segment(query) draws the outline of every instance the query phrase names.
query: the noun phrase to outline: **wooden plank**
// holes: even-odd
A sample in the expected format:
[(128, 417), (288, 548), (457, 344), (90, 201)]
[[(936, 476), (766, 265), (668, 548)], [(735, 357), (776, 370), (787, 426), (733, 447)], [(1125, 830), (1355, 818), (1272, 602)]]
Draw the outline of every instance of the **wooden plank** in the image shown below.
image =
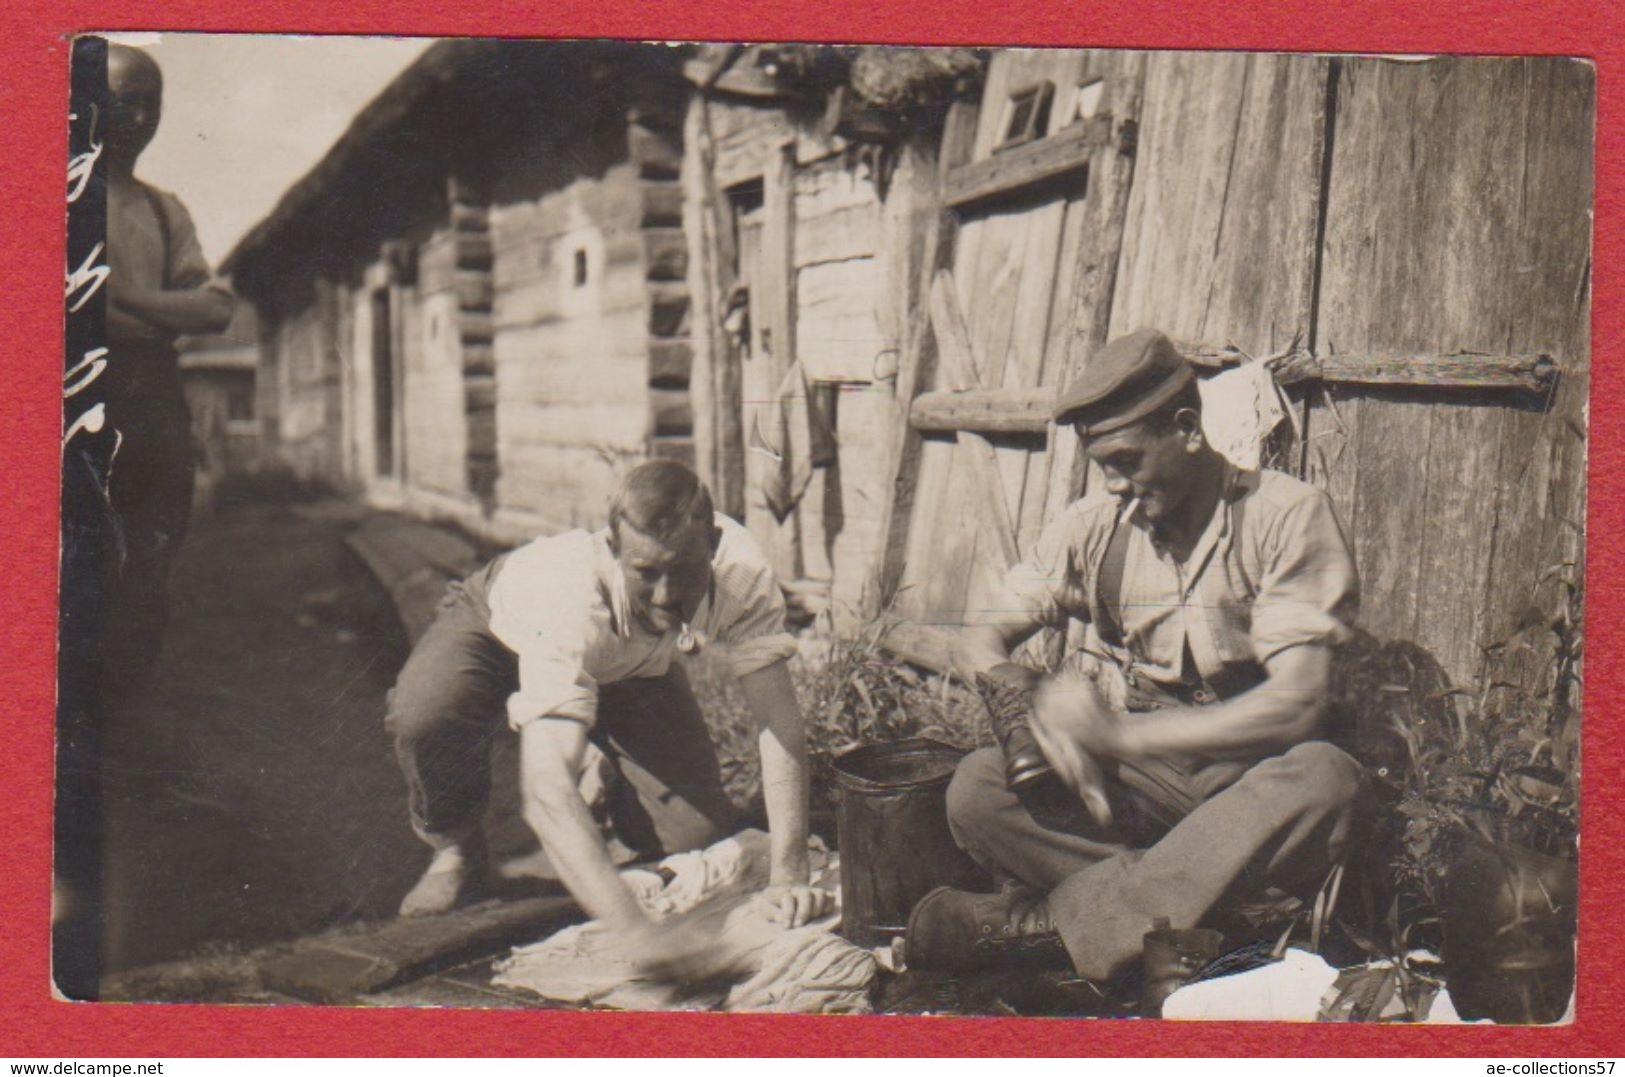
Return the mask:
[[(1057, 287), (1056, 303), (1067, 303), (1065, 319), (1054, 319), (1066, 348), (1054, 354), (1047, 380), (1054, 387), (1064, 386), (1108, 339), (1114, 290), (1136, 164), (1138, 132), (1143, 104), (1146, 54), (1138, 52), (1092, 53), (1086, 74), (1103, 79), (1101, 111), (1112, 125), (1111, 137), (1090, 156), (1088, 193), (1074, 212), (1078, 218), (1079, 248), (1071, 268), (1071, 288)], [(1051, 435), (1044, 519), (1053, 519), (1084, 490), (1087, 460), (1070, 430), (1057, 430)]]
[(933, 274), (952, 247), (954, 220), (940, 205), (941, 170), (959, 163), (967, 155), (976, 130), (976, 106), (958, 101), (948, 110), (939, 150), (922, 137), (903, 144), (892, 192), (906, 192), (908, 210), (900, 215), (911, 232), (923, 236), (917, 255), (911, 252), (909, 259), (913, 264), (901, 270), (909, 283), (908, 301), (902, 310), (917, 312), (906, 324), (907, 335), (901, 350), (895, 391), (896, 413), (885, 473), (889, 476), (876, 511), (880, 520), (875, 567), (864, 590), (862, 612), (872, 618), (894, 600), (904, 573), (917, 491), (923, 473), (924, 441), (907, 422), (908, 406), (919, 387), (929, 384), (936, 359), (935, 339), (923, 314)]
[[(1455, 355), (1321, 355), (1313, 358), (1310, 369), (1318, 372), (1317, 380), (1346, 385), (1383, 385), (1478, 391), (1510, 390), (1544, 397), (1553, 389), (1559, 368), (1549, 355)], [(1285, 385), (1299, 379), (1283, 379)]]
[[(1013, 524), (994, 448), (986, 438), (973, 432), (961, 432), (958, 436), (961, 458), (968, 468), (974, 505), (995, 542), (1005, 566), (1017, 560)], [(930, 299), (933, 323), (942, 351), (943, 380), (949, 385), (973, 388), (981, 383), (980, 364), (973, 349), (952, 274), (943, 269), (933, 280)]]
[(1160, 53), (1148, 56), (1135, 170), (1111, 308), (1108, 338), (1151, 325), (1179, 339), (1231, 343), (1254, 355), (1273, 355), (1308, 326), (1324, 127), (1319, 116), (1325, 96), (1325, 58), (1275, 54)]
[(1095, 145), (1106, 137), (1102, 125), (1090, 123), (1016, 147), (954, 170), (948, 177), (945, 199), (949, 205), (961, 211), (983, 208), (986, 204), (1024, 194), (1041, 185), (1078, 179), (1084, 173)]
[[(1020, 264), (1020, 282), (1015, 295), (1014, 319), (1008, 342), (1002, 385), (1008, 388), (1040, 386), (1048, 360), (1047, 351), (1054, 293), (1058, 284), (1058, 266), (1068, 202), (1056, 200), (1026, 212), (1026, 232)], [(1043, 470), (1032, 467), (1034, 452), (1029, 446), (1009, 445), (998, 448), (1011, 520), (1020, 520), (1029, 498), (1041, 505), (1043, 500)], [(1028, 476), (1036, 474), (1038, 481), (1034, 490), (1028, 490)], [(1012, 527), (1013, 542), (1017, 529)]]
[(343, 928), (299, 943), (289, 952), (266, 956), (258, 965), (259, 980), (268, 988), (307, 1001), (340, 1004), (479, 957), (494, 954), (510, 946), (538, 939), (582, 915), (573, 900), (567, 897), (540, 897), (508, 902), (487, 902), (438, 916), (388, 921), (363, 928)]
[[(1298, 377), (1282, 384), (1300, 384), (1310, 380), (1345, 385), (1399, 386), (1436, 390), (1464, 390), (1475, 392), (1511, 390), (1543, 397), (1555, 387), (1557, 367), (1547, 356), (1329, 356), (1313, 361), (1330, 375), (1324, 378)], [(915, 397), (909, 419), (916, 430), (935, 433), (965, 431), (996, 434), (1038, 435), (1046, 432), (1057, 394), (1054, 387), (932, 391)], [(1206, 346), (1184, 346), (1188, 358), (1213, 356), (1213, 348)]]
[(949, 433), (968, 431), (989, 434), (1041, 435), (1045, 433), (1049, 415), (1054, 406), (1055, 392), (1051, 387), (1038, 388), (1008, 388), (955, 391), (935, 391), (921, 394), (914, 398), (908, 419), (915, 429), (924, 432)]
[[(762, 232), (758, 261), (747, 285), (751, 290), (751, 309), (758, 341), (751, 362), (761, 364), (770, 393), (778, 393), (796, 356), (794, 297), (795, 205), (794, 144), (785, 144), (767, 159), (763, 177)], [(768, 512), (761, 538), (778, 577), (790, 580), (805, 574), (802, 549), (802, 514), (798, 509), (779, 522)], [(807, 456), (805, 415), (790, 414), (786, 425), (791, 440), (783, 447), (793, 472)]]
[(685, 208), (683, 219), (685, 232), (693, 238), (688, 278), (691, 300), (703, 315), (692, 319), (692, 341), (695, 349), (691, 383), (696, 413), (695, 450), (701, 476), (707, 481), (719, 510), (741, 520), (745, 514), (745, 461), (739, 359), (732, 348), (722, 321), (733, 284), (735, 250), (732, 224), (718, 186), (718, 154), (712, 130), (711, 103), (702, 92), (691, 95), (684, 125), (685, 160), (681, 178)]
[[(1592, 71), (1585, 64), (1552, 58), (1523, 60), (1440, 58), (1417, 64), (1345, 59), (1339, 86), (1319, 320), (1326, 351), (1407, 355), (1468, 351), (1513, 358), (1549, 354), (1560, 375), (1547, 401), (1487, 358), (1479, 360), (1513, 394), (1465, 394), (1459, 404), (1437, 395), (1378, 390), (1336, 394), (1334, 408), (1318, 402), (1310, 421), (1314, 474), (1350, 514), (1364, 585), (1364, 622), (1374, 633), (1413, 645), (1419, 662), (1434, 664), (1456, 683), (1469, 683), (1480, 673), (1480, 646), (1504, 637), (1537, 594), (1536, 582), (1550, 566), (1577, 552), (1583, 500), (1583, 442), (1573, 431), (1582, 414), (1587, 349)], [(1451, 375), (1469, 381), (1472, 357), (1452, 355)]]

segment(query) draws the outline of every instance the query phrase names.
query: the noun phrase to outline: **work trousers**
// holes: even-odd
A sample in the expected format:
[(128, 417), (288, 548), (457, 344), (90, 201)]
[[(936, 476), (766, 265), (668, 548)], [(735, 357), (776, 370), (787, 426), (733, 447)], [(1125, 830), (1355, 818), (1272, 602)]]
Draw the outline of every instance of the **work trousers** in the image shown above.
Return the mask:
[[(491, 633), (487, 593), (501, 559), (465, 581), (451, 584), (433, 622), (413, 650), (388, 697), (386, 720), (408, 788), (412, 825), (419, 836), (436, 849), (465, 841), (478, 833), (491, 789), (491, 752), (494, 739), (505, 723), (507, 698), (518, 688), (518, 657)], [(600, 686), (597, 722), (588, 736), (601, 749), (607, 817), (621, 843), (640, 859), (704, 847), (735, 830), (735, 810), (724, 789), (718, 761), (698, 705), (682, 669), (675, 664), (663, 677), (629, 680)]]
[(1115, 818), (1109, 828), (1097, 824), (1071, 795), (1053, 785), (1045, 796), (1019, 797), (1005, 786), (1003, 755), (996, 749), (979, 749), (962, 760), (946, 793), (953, 837), (970, 856), (997, 877), (1017, 880), (1048, 892), (1050, 914), (1080, 975), (1102, 981), (1119, 974), (1141, 954), (1143, 935), (1162, 917), (1174, 928), (1196, 927), (1227, 906), (1273, 888), (1297, 895), (1310, 894), (1343, 852), (1361, 776), (1357, 762), (1333, 745), (1316, 740), (1254, 764), (1216, 763), (1203, 766), (1160, 761), (1118, 765), (1107, 781)]
[(114, 554), (106, 576), (107, 594), (101, 647), (102, 691), (118, 698), (145, 684), (157, 659), (167, 623), (168, 581), (190, 520), (195, 476), (195, 459), (189, 412), (180, 382), (174, 349), (156, 342), (147, 346), (125, 345), (114, 356), (105, 379), (108, 421), (118, 432), (119, 442), (106, 483), (116, 531)]

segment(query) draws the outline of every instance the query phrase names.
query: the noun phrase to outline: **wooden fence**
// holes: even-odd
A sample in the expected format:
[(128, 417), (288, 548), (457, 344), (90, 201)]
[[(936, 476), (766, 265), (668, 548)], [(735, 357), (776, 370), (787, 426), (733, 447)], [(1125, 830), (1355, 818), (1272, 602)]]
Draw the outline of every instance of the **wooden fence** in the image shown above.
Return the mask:
[[(996, 55), (979, 106), (957, 106), (947, 123), (935, 185), (942, 218), (933, 222), (916, 294), (929, 299), (930, 331), (913, 336), (901, 362), (896, 392), (906, 423), (888, 446), (890, 475), (868, 612), (895, 615), (894, 649), (933, 666), (945, 660), (943, 632), (983, 604), (1007, 563), (1028, 550), (1044, 521), (1088, 486), (1073, 436), (1046, 423), (1055, 387), (1108, 338), (1148, 325), (1166, 330), (1210, 366), (1233, 354), (1276, 355), (1298, 340), (1305, 354), (1290, 370), (1299, 436), (1282, 454), (1283, 467), (1328, 489), (1355, 548), (1363, 585), (1363, 626), (1379, 638), (1414, 642), (1457, 684), (1477, 676), (1483, 647), (1524, 623), (1556, 594), (1547, 584), (1583, 560), (1594, 69), (1562, 58), (1343, 58), (1273, 55), (1054, 51)], [(1048, 138), (994, 151), (1009, 134), (1011, 94), (1043, 80), (1055, 87)]]

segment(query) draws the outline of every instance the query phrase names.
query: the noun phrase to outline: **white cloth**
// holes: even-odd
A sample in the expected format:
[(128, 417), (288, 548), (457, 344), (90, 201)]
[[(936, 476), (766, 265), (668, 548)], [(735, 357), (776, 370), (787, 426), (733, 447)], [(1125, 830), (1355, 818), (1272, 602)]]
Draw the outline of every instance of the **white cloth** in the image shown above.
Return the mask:
[(1202, 400), (1202, 423), (1208, 442), (1238, 467), (1247, 470), (1256, 470), (1261, 466), (1263, 446), (1269, 435), (1289, 413), (1282, 391), (1267, 365), (1257, 361), (1244, 363), (1210, 378), (1199, 379), (1198, 385)]
[[(865, 1012), (877, 967), (871, 954), (832, 934), (840, 914), (794, 930), (769, 922), (750, 898), (768, 882), (770, 857), (769, 835), (750, 829), (703, 850), (666, 857), (654, 870), (630, 869), (621, 876), (651, 915), (660, 919), (680, 915), (720, 919), (722, 936), (749, 958), (737, 984), (711, 988), (705, 993), (687, 996), (671, 985), (645, 978), (613, 933), (595, 921), (569, 927), (537, 943), (517, 948), (496, 967), (495, 985), (526, 990), (546, 999), (573, 1005), (627, 1010), (722, 1009), (736, 1011), (809, 1012)], [(808, 843), (813, 884), (838, 891), (838, 864), (815, 837)]]
[[(627, 679), (664, 676), (684, 632), (676, 630), (655, 636), (637, 624), (630, 614), (624, 577), (609, 547), (608, 529), (590, 533), (580, 530), (540, 538), (510, 553), (501, 565), (489, 593), (492, 633), (519, 656), (519, 689), (508, 701), (508, 720), (515, 729), (544, 715), (572, 719), (590, 726), (596, 719), (598, 686)], [(794, 655), (797, 645), (784, 626), (785, 603), (771, 568), (750, 533), (727, 516), (716, 515), (722, 536), (712, 563), (712, 586), (687, 631), (697, 645), (719, 644), (734, 675), (742, 676)]]
[(1294, 948), (1287, 950), (1282, 960), (1250, 971), (1190, 984), (1175, 991), (1163, 1002), (1162, 1017), (1175, 1020), (1264, 1020), (1310, 1022), (1316, 1020), (1323, 996), (1338, 976), (1338, 971), (1315, 954)]

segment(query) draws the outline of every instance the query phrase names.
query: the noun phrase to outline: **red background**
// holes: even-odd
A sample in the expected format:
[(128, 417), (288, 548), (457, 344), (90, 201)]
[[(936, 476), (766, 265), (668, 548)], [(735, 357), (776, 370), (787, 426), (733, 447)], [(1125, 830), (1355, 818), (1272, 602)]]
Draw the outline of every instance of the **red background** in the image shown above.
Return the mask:
[[(1152, 9), (1139, 0), (1100, 0), (1087, 6), (1036, 0), (927, 0), (908, 12), (888, 12), (872, 0), (770, 0), (749, 4), (678, 0), (647, 6), (634, 0), (551, 0), (545, 12), (522, 3), (443, 11), (428, 0), (239, 0), (228, 15), (206, 0), (180, 0), (157, 7), (124, 2), (11, 0), (0, 9), (5, 165), (0, 170), (1, 361), (7, 390), (0, 394), (0, 488), (8, 515), (7, 578), (0, 597), (0, 698), (7, 701), (0, 779), (0, 1056), (715, 1054), (1088, 1054), (1121, 1055), (1432, 1054), (1548, 1058), (1617, 1054), (1621, 1046), (1625, 912), (1617, 881), (1625, 864), (1620, 808), (1625, 749), (1613, 702), (1621, 690), (1621, 541), (1622, 373), (1609, 357), (1623, 339), (1621, 170), (1625, 165), (1625, 5), (1569, 0), (1529, 8), (1486, 0), (1381, 0), (1333, 5), (1296, 0), (1244, 0), (1236, 5), (1163, 0)], [(1588, 683), (1586, 695), (1582, 933), (1577, 1022), (1558, 1029), (1424, 1028), (1312, 1025), (1183, 1025), (1128, 1021), (1046, 1021), (994, 1018), (838, 1018), (69, 1004), (51, 999), (48, 984), (49, 840), (51, 818), (60, 399), (68, 34), (98, 29), (784, 40), (1402, 52), (1546, 53), (1589, 56), (1599, 71), (1592, 392)]]

